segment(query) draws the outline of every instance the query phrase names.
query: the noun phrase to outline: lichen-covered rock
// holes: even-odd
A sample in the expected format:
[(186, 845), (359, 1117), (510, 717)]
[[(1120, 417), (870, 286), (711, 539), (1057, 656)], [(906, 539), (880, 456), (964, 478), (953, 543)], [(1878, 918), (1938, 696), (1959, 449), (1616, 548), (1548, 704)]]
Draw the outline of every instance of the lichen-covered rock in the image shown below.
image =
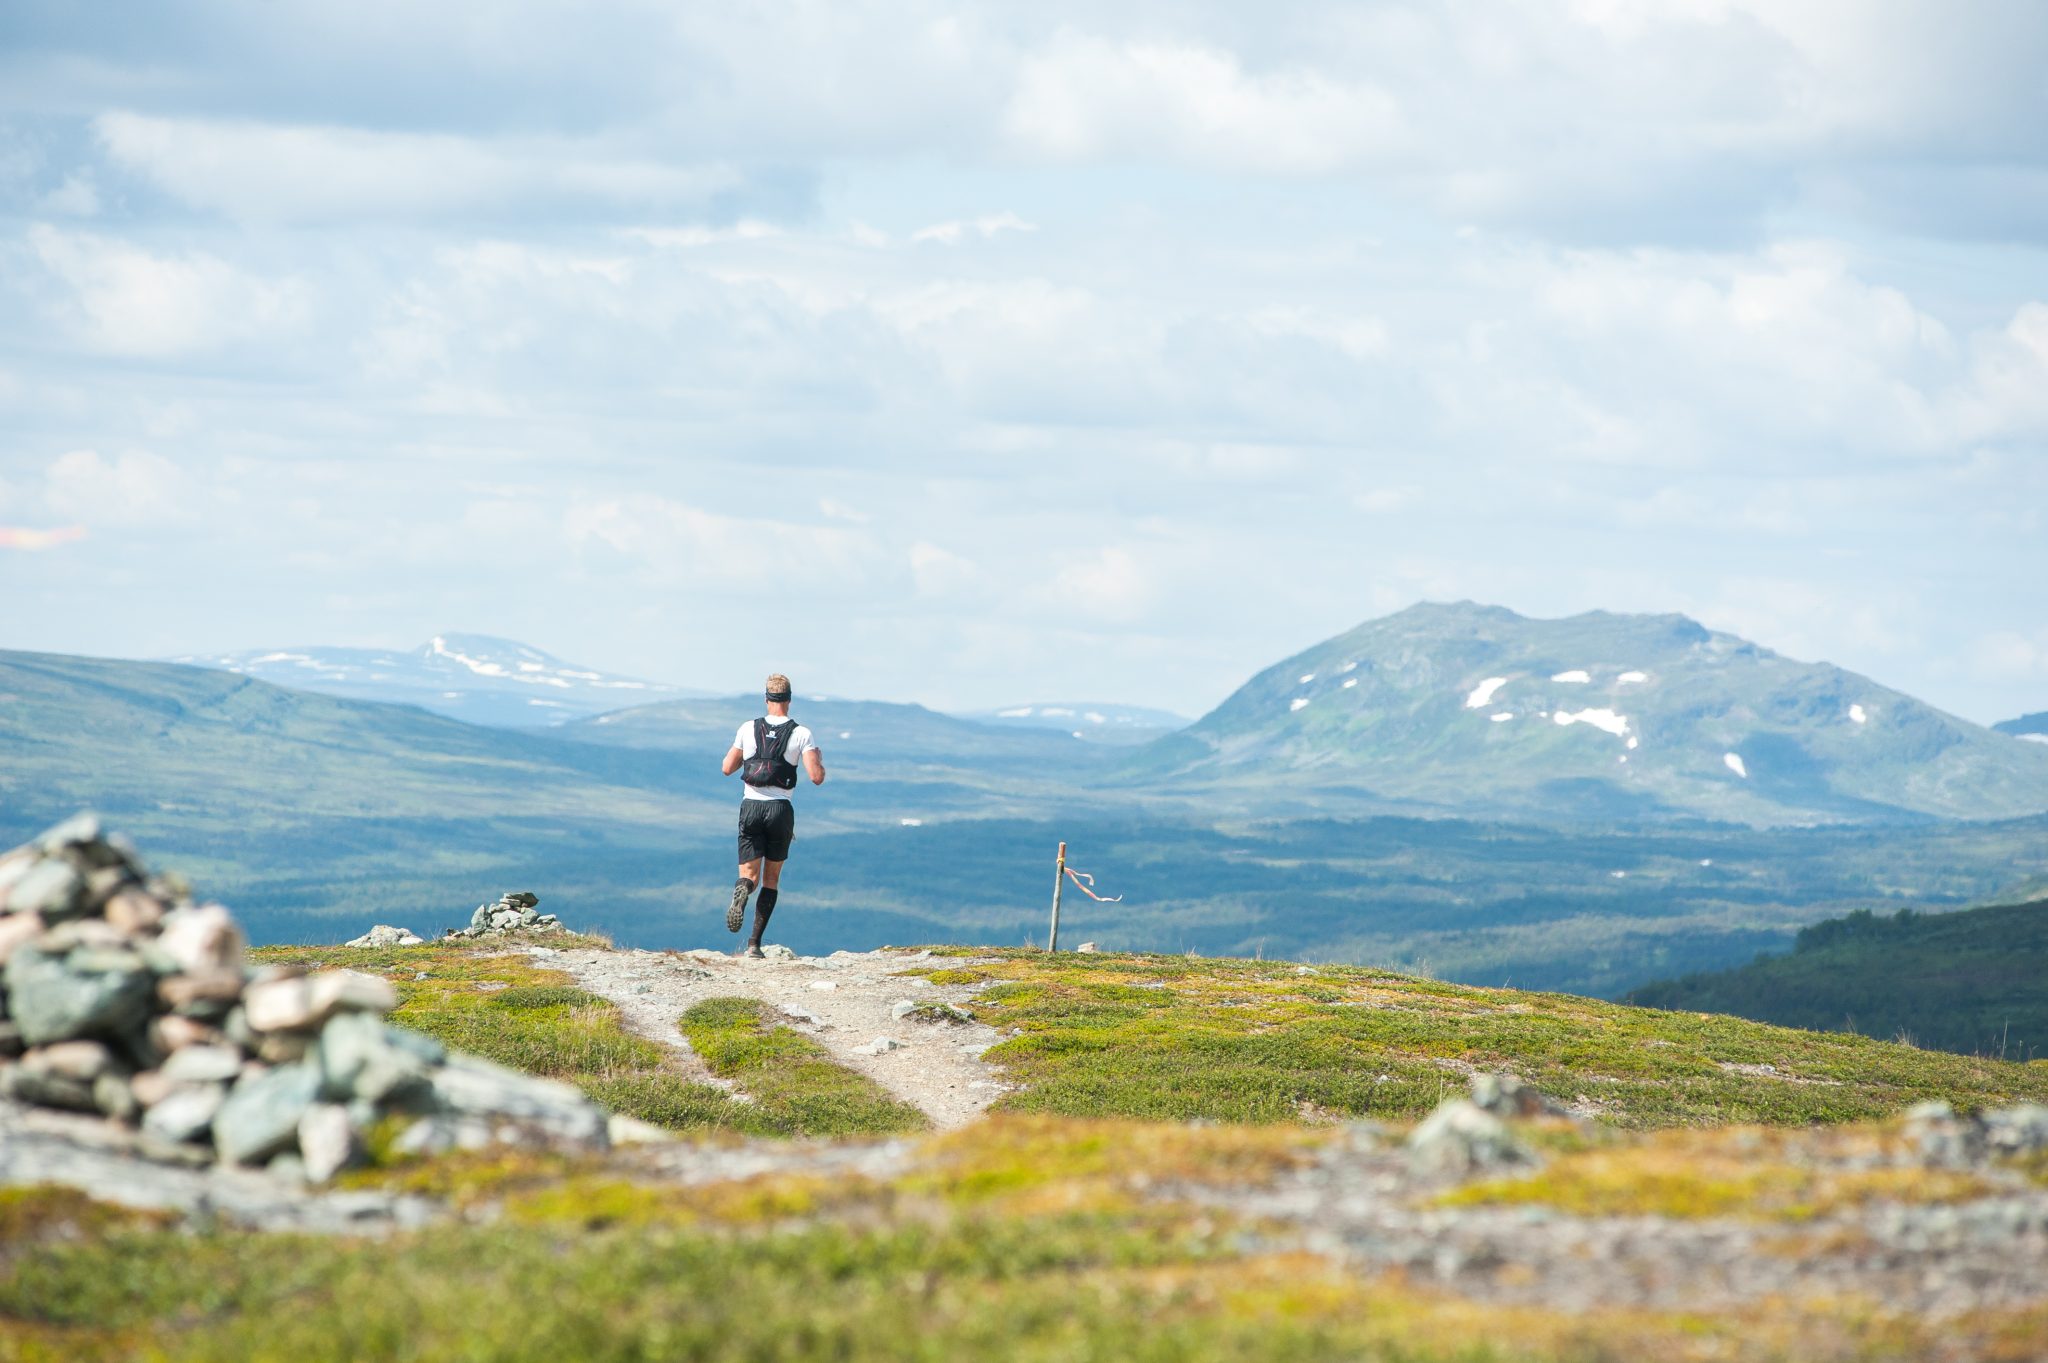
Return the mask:
[(215, 1147), (223, 1161), (257, 1165), (293, 1147), (300, 1119), (319, 1097), (321, 1082), (318, 1068), (308, 1063), (283, 1065), (235, 1085), (210, 1123)]
[(139, 1030), (147, 1017), (155, 991), (155, 978), (139, 953), (116, 948), (78, 947), (61, 954), (45, 953), (36, 942), (15, 949), (0, 976), (7, 990), (7, 1009), (28, 1045), (83, 1037), (114, 1038)]

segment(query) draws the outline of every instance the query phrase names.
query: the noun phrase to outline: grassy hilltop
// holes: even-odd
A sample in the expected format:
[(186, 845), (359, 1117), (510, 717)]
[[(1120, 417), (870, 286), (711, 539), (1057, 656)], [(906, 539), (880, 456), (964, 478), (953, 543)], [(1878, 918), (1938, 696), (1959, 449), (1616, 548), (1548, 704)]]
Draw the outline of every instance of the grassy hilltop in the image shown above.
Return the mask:
[[(1935, 1211), (1995, 1194), (1994, 1176), (1871, 1166), (1900, 1139), (1881, 1118), (1926, 1097), (1969, 1107), (2048, 1096), (2048, 1067), (1921, 1052), (1887, 1042), (1348, 968), (1159, 956), (948, 953), (903, 962), (904, 972), (980, 986), (974, 1012), (1013, 1034), (988, 1057), (1021, 1085), (983, 1122), (944, 1135), (745, 998), (708, 999), (678, 1020), (700, 1057), (753, 1101), (681, 1077), (671, 1051), (628, 1033), (615, 1007), (527, 956), (482, 943), (402, 949), (272, 948), (268, 962), (348, 966), (388, 975), (404, 996), (397, 1020), (526, 1069), (572, 1079), (604, 1102), (718, 1147), (744, 1134), (853, 1140), (835, 1173), (806, 1172), (801, 1142), (783, 1171), (676, 1183), (632, 1162), (509, 1153), (383, 1163), (350, 1178), (452, 1201), (465, 1218), (382, 1241), (172, 1230), (156, 1218), (41, 1189), (0, 1192), (0, 1360), (495, 1359), (1190, 1360), (2024, 1357), (2048, 1322), (2039, 1307), (1983, 1309), (1935, 1322), (1862, 1297), (1771, 1298), (1703, 1315), (1628, 1302), (1568, 1308), (1478, 1295), (1342, 1262), (1228, 1200), (1378, 1139), (1342, 1122), (1368, 1116), (1401, 1131), (1477, 1068), (1517, 1072), (1598, 1117), (1593, 1126), (1532, 1129), (1549, 1156), (1541, 1171), (1399, 1195), (1422, 1212), (1528, 1217), (1655, 1216), (1671, 1227), (1738, 1225), (1790, 1261), (1840, 1252), (1841, 1218), (1877, 1201)], [(861, 1142), (889, 1134), (913, 1143), (899, 1155)]]

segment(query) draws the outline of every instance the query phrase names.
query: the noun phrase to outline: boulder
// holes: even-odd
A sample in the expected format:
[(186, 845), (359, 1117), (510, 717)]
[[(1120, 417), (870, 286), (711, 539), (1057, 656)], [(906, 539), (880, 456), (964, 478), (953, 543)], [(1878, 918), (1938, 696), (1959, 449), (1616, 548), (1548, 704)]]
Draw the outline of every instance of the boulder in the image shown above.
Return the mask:
[(357, 1162), (363, 1153), (361, 1143), (344, 1106), (328, 1103), (316, 1103), (308, 1108), (300, 1118), (297, 1128), (297, 1147), (303, 1163), (304, 1176), (309, 1182), (324, 1183), (345, 1168)]
[(246, 1164), (261, 1164), (293, 1147), (301, 1118), (317, 1099), (321, 1085), (320, 1073), (315, 1065), (304, 1063), (281, 1066), (236, 1084), (210, 1122), (214, 1143), (222, 1161)]
[(40, 937), (46, 929), (45, 921), (36, 913), (22, 913), (0, 916), (0, 966), (3, 966), (17, 948)]
[(1420, 1172), (1459, 1176), (1532, 1164), (1535, 1157), (1515, 1138), (1501, 1118), (1470, 1100), (1461, 1098), (1445, 1101), (1412, 1132), (1408, 1140), (1409, 1163)]
[(574, 1087), (560, 1082), (532, 1077), (467, 1055), (454, 1054), (431, 1073), (429, 1084), (431, 1102), (440, 1112), (460, 1117), (504, 1120), (532, 1130), (550, 1144), (603, 1148), (607, 1142), (605, 1113)]
[(191, 1045), (172, 1053), (158, 1071), (165, 1081), (174, 1084), (201, 1082), (232, 1082), (239, 1074), (245, 1061), (240, 1050), (233, 1045)]
[(423, 940), (408, 929), (380, 924), (372, 927), (368, 932), (347, 942), (348, 947), (389, 947), (423, 945)]
[(0, 976), (7, 990), (8, 1010), (29, 1046), (81, 1037), (116, 1038), (139, 1030), (148, 1016), (156, 981), (139, 954), (116, 948), (81, 947), (62, 955), (46, 954), (33, 943), (15, 949)]
[(204, 1140), (226, 1096), (226, 1087), (216, 1084), (180, 1086), (146, 1108), (141, 1120), (142, 1131), (167, 1142), (181, 1144)]
[(784, 945), (776, 944), (770, 944), (762, 948), (763, 956), (769, 960), (787, 961), (795, 959), (796, 953), (790, 948)]
[(176, 910), (166, 916), (156, 943), (178, 963), (179, 970), (190, 975), (241, 969), (245, 944), (242, 934), (227, 910), (217, 903), (203, 906)]
[(11, 913), (34, 913), (51, 922), (61, 921), (81, 911), (85, 903), (86, 887), (85, 876), (68, 861), (55, 857), (45, 857), (28, 867), (8, 890), (5, 908)]
[(321, 1032), (315, 1057), (322, 1077), (322, 1095), (332, 1101), (363, 1100), (376, 1104), (421, 1088), (433, 1066), (443, 1061), (445, 1050), (431, 1038), (386, 1024), (382, 1019), (368, 1013), (346, 1013), (332, 1018)]

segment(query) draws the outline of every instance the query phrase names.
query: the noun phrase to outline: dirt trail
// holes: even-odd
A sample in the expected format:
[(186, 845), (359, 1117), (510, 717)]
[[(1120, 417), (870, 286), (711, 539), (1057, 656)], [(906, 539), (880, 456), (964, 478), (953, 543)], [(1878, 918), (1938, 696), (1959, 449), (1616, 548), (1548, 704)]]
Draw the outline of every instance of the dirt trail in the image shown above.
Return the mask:
[[(883, 951), (775, 960), (740, 959), (706, 949), (685, 953), (531, 947), (529, 951), (544, 965), (569, 973), (584, 988), (619, 1005), (628, 1025), (637, 1033), (679, 1051), (692, 1076), (732, 1091), (733, 1083), (713, 1077), (675, 1025), (688, 1007), (712, 997), (741, 996), (764, 1000), (780, 1022), (818, 1041), (841, 1063), (872, 1078), (895, 1097), (921, 1108), (941, 1130), (971, 1122), (1008, 1089), (981, 1055), (1003, 1037), (982, 1023), (928, 1024), (891, 1015), (899, 1000), (971, 1006), (977, 986), (941, 986), (897, 972), (932, 960), (928, 952)], [(901, 1045), (875, 1054), (871, 1045), (884, 1037)]]

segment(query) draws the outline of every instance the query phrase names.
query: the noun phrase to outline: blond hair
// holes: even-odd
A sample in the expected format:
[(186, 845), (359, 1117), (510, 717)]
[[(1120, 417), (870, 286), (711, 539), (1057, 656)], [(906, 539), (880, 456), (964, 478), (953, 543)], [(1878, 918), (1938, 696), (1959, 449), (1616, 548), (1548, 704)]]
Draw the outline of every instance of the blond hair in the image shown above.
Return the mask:
[(793, 689), (789, 678), (785, 674), (775, 673), (767, 677), (764, 690), (769, 693), (781, 692), (786, 693), (792, 693)]

